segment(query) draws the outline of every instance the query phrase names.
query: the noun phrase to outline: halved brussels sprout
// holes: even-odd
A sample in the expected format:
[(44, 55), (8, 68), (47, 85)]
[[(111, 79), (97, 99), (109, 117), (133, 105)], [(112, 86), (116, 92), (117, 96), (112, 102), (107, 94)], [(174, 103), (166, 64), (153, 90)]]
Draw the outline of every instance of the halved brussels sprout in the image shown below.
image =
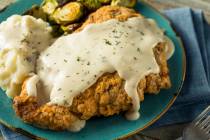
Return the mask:
[(63, 6), (69, 2), (72, 2), (76, 0), (56, 0), (60, 8), (60, 6)]
[(57, 0), (44, 0), (42, 4), (42, 7), (43, 11), (49, 15), (53, 14), (53, 13), (56, 9), (58, 7), (58, 3)]
[(82, 3), (88, 10), (95, 10), (101, 7), (101, 2), (98, 0), (77, 0), (77, 1)]
[(64, 34), (68, 34), (73, 32), (82, 25), (80, 24), (82, 23), (73, 23), (75, 24), (71, 24), (66, 26), (62, 25), (61, 28), (64, 32)]
[(40, 18), (44, 20), (45, 21), (47, 21), (47, 14), (44, 12), (42, 8), (41, 8), (37, 5), (33, 5), (31, 9), (27, 10), (23, 15), (30, 15), (36, 18)]
[(111, 5), (114, 6), (115, 5), (122, 6), (130, 8), (134, 7), (137, 1), (138, 0), (112, 0)]
[(52, 17), (56, 22), (56, 23), (64, 25), (72, 23), (79, 20), (83, 15), (84, 14), (84, 10), (82, 5), (78, 2), (71, 2), (67, 4), (60, 8), (57, 8), (55, 12), (53, 13)]
[(111, 2), (111, 0), (99, 0), (99, 2), (101, 2), (103, 4), (107, 4)]

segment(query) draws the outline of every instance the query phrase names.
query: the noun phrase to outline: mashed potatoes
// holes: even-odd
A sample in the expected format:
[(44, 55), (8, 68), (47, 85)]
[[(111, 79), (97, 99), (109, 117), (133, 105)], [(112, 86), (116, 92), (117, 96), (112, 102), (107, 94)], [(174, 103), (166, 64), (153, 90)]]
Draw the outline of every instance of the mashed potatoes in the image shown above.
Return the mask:
[(22, 84), (26, 77), (35, 71), (36, 59), (39, 53), (48, 47), (53, 41), (51, 34), (52, 29), (48, 24), (40, 19), (36, 19), (30, 16), (23, 16), (15, 15), (10, 17), (5, 21), (0, 24), (0, 85), (6, 92), (8, 96), (12, 98), (20, 93)]

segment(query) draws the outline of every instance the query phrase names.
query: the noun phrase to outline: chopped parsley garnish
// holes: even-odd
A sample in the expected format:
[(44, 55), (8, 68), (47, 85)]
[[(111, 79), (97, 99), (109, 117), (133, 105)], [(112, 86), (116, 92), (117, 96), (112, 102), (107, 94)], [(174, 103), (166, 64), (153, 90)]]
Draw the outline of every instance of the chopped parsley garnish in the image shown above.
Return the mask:
[(141, 35), (145, 35), (142, 31), (141, 33), (140, 31)]
[(105, 43), (108, 45), (112, 45), (110, 41), (106, 39), (104, 39)]
[(115, 33), (117, 32), (115, 28), (112, 32)]
[(130, 29), (132, 29), (132, 27), (130, 26), (127, 27)]
[(21, 43), (25, 43), (29, 44), (30, 43), (25, 37), (22, 41), (21, 39)]
[(80, 57), (77, 57), (77, 58), (78, 63), (81, 59)]
[(121, 44), (120, 43), (120, 41), (116, 41), (116, 44), (115, 45)]
[(141, 49), (139, 48), (136, 49), (138, 50), (136, 51), (141, 52)]

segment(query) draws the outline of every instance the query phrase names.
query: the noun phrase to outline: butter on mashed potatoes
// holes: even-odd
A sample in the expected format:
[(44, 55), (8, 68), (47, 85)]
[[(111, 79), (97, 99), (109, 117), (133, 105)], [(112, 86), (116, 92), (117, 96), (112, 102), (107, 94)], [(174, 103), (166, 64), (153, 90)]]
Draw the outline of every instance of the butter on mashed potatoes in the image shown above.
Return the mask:
[(24, 82), (25, 78), (35, 71), (36, 59), (39, 53), (45, 49), (52, 44), (53, 38), (51, 34), (52, 29), (47, 23), (40, 19), (36, 19), (30, 16), (25, 16), (15, 15), (10, 17), (5, 21), (0, 24), (0, 86), (5, 90), (7, 95), (12, 98), (20, 93), (22, 84)]

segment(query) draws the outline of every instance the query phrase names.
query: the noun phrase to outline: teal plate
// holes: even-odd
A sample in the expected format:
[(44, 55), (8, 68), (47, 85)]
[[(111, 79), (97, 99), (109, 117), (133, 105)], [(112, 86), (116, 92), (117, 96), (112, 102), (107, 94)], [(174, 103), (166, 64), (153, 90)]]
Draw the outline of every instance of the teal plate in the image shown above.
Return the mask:
[[(18, 118), (16, 117), (15, 113), (12, 108), (12, 101), (7, 97), (1, 89), (0, 100), (0, 121), (7, 126), (16, 131), (35, 138), (41, 138), (53, 140), (57, 140), (58, 138), (64, 140), (70, 139), (73, 140), (83, 139), (84, 140), (106, 140), (118, 138), (123, 138), (131, 135), (139, 131), (144, 129), (153, 123), (163, 115), (169, 108), (175, 100), (182, 86), (185, 74), (186, 64), (186, 60), (185, 56), (184, 49), (180, 40), (170, 25), (167, 19), (164, 17), (153, 8), (147, 4), (143, 2), (139, 2), (136, 7), (137, 12), (138, 11), (146, 17), (155, 19), (159, 26), (165, 30), (168, 37), (174, 42), (175, 46), (175, 52), (168, 62), (172, 84), (172, 88), (168, 90), (163, 90), (157, 95), (145, 95), (145, 101), (141, 103), (141, 110), (140, 108), (141, 117), (136, 121), (127, 121), (123, 116), (119, 115), (114, 116), (105, 118), (95, 118), (88, 121), (86, 127), (77, 133), (73, 133), (65, 131), (58, 132), (47, 130), (45, 130), (26, 124)], [(3, 11), (0, 15), (0, 21), (2, 21), (13, 14), (20, 14), (22, 13), (32, 6), (32, 4), (40, 4), (42, 0), (17, 0), (16, 2)]]

